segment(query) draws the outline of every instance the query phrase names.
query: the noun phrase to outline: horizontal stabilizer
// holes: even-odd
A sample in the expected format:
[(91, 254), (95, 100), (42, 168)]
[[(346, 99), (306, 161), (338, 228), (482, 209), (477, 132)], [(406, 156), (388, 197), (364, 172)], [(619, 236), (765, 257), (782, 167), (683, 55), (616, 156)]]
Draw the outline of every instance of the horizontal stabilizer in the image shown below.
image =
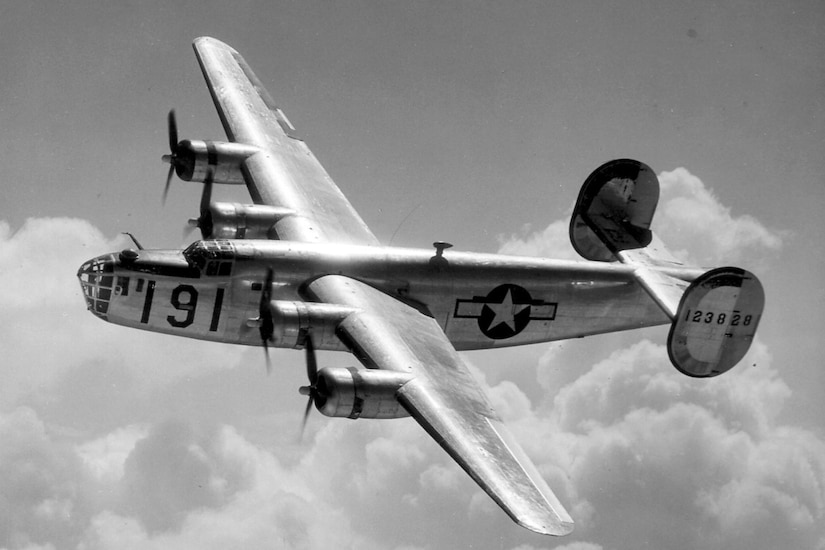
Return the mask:
[(761, 283), (752, 273), (738, 268), (724, 267), (711, 270), (694, 280), (683, 295), (668, 338), (668, 349), (671, 361), (684, 374), (694, 377), (712, 377), (726, 372), (742, 359), (747, 352), (753, 339), (764, 308), (764, 292)]

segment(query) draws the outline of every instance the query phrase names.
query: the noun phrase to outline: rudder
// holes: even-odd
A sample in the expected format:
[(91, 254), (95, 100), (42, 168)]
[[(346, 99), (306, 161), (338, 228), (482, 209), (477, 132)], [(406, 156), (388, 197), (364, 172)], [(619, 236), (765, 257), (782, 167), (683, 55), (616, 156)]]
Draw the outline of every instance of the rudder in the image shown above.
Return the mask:
[(589, 260), (602, 261), (615, 261), (617, 253), (623, 250), (645, 248), (652, 240), (650, 227), (659, 197), (659, 181), (653, 170), (645, 164), (631, 159), (615, 159), (604, 164), (592, 172), (581, 188), (571, 220), (570, 235), (572, 245), (581, 256)]
[(728, 371), (745, 356), (752, 342), (764, 308), (764, 290), (756, 275), (739, 268), (725, 267), (705, 271), (688, 267), (671, 255), (650, 228), (659, 197), (659, 179), (648, 165), (632, 159), (617, 159), (605, 163), (590, 174), (583, 185), (574, 209), (570, 225), (571, 245), (587, 260), (614, 262), (618, 261), (633, 267), (633, 277), (672, 320), (667, 346), (671, 362), (680, 372), (693, 377), (713, 377)]
[(765, 297), (763, 287), (756, 276), (745, 270), (732, 267), (722, 267), (707, 272), (693, 281), (683, 295), (668, 337), (668, 352), (673, 365), (684, 374), (694, 377), (712, 377), (724, 373), (738, 363), (748, 351), (762, 315)]

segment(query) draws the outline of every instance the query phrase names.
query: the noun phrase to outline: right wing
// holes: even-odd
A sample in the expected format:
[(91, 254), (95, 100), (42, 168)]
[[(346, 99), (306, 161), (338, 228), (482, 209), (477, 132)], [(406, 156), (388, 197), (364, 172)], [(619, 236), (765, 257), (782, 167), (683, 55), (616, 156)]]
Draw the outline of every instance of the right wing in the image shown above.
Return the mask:
[(357, 310), (339, 325), (339, 334), (366, 367), (407, 373), (413, 378), (398, 390), (397, 399), (417, 421), (485, 491), (519, 524), (538, 533), (561, 536), (572, 532), (573, 521), (491, 405), (469, 370), (434, 319), (414, 307), (365, 284), (342, 276), (328, 275), (309, 283), (306, 289), (309, 295), (320, 302), (347, 305)]

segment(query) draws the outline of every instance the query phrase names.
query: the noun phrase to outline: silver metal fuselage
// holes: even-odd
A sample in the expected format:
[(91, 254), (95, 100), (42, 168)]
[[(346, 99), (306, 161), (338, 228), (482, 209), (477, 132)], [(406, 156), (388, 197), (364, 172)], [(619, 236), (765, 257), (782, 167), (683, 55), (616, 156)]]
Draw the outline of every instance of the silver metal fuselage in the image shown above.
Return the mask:
[[(89, 309), (108, 322), (151, 331), (234, 344), (261, 345), (257, 323), (263, 285), (268, 269), (274, 270), (271, 300), (282, 302), (313, 302), (304, 290), (306, 283), (325, 275), (336, 274), (358, 280), (414, 305), (435, 318), (457, 350), (481, 349), (537, 343), (669, 323), (669, 319), (634, 279), (631, 268), (620, 264), (556, 260), (450, 251), (437, 255), (430, 249), (298, 243), (266, 240), (198, 241), (184, 250), (145, 250), (108, 254), (86, 262), (78, 272)], [(322, 338), (317, 344), (320, 349), (349, 350), (338, 338)], [(695, 275), (692, 270), (674, 270), (672, 275), (689, 280)], [(271, 345), (278, 347), (296, 347), (295, 342), (274, 340)]]

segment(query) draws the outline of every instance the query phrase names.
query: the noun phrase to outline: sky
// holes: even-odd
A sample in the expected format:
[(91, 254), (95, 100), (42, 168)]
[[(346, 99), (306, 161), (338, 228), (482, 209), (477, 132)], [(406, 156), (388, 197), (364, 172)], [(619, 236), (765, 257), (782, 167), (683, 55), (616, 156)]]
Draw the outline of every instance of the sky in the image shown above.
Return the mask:
[[(825, 371), (820, 346), (825, 325), (824, 256), (825, 8), (821, 2), (435, 2), (93, 2), (0, 2), (0, 153), (4, 162), (0, 204), (0, 549), (303, 548), (431, 549), (458, 548), (597, 550), (825, 548)], [(75, 273), (85, 259), (131, 246), (121, 232), (132, 231), (147, 248), (181, 248), (185, 221), (197, 213), (201, 186), (175, 180), (163, 208), (167, 110), (176, 108), (181, 138), (225, 138), (191, 48), (193, 38), (212, 35), (238, 48), (376, 235), (385, 244), (426, 247), (436, 240), (450, 241), (458, 250), (575, 258), (566, 229), (580, 185), (592, 170), (610, 158), (637, 157), (659, 173), (662, 195), (652, 228), (676, 255), (700, 266), (735, 265), (757, 272), (766, 290), (766, 309), (755, 344), (740, 365), (720, 378), (695, 381), (676, 372), (666, 356), (667, 327), (464, 355), (496, 407), (577, 523), (575, 533), (562, 539), (538, 536), (514, 524), (412, 420), (352, 421), (313, 415), (301, 440), (304, 367), (300, 351), (273, 350), (273, 373), (267, 377), (262, 350), (186, 340), (108, 325), (86, 312)], [(354, 366), (347, 354), (319, 353), (321, 366)], [(217, 199), (247, 202), (245, 188), (220, 188)]]

